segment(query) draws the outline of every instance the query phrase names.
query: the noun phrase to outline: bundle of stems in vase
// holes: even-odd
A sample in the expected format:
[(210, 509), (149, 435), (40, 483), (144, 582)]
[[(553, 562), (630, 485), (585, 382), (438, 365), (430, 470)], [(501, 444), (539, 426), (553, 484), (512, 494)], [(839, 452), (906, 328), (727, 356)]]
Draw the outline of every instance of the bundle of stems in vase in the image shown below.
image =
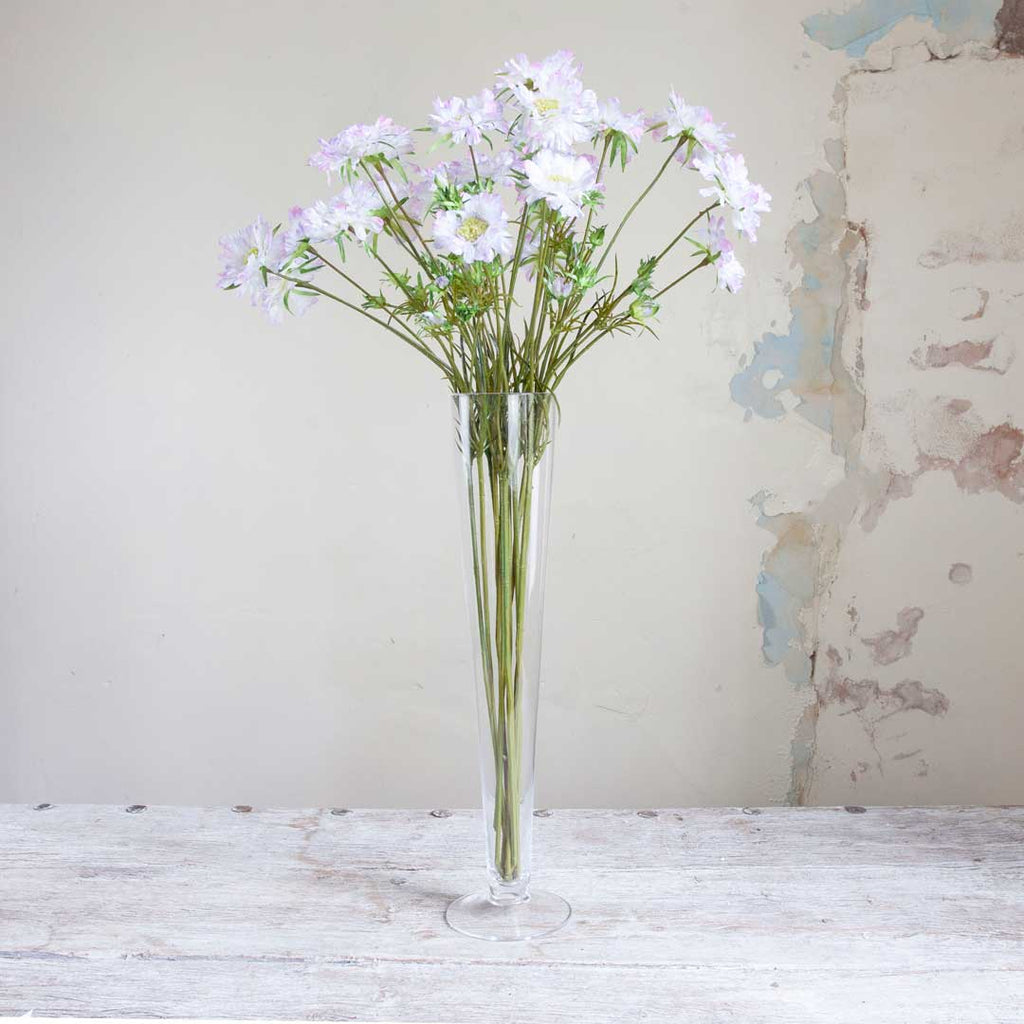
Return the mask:
[[(550, 447), (555, 409), (548, 400), (575, 364), (606, 336), (651, 331), (663, 296), (703, 268), (713, 269), (718, 286), (735, 293), (745, 277), (729, 233), (755, 241), (761, 213), (770, 210), (769, 193), (749, 180), (744, 158), (730, 149), (731, 135), (704, 107), (689, 105), (672, 90), (661, 113), (625, 112), (616, 98), (601, 99), (584, 86), (575, 56), (562, 50), (537, 63), (521, 55), (504, 64), (492, 85), (476, 95), (435, 101), (427, 126), (411, 130), (384, 116), (323, 139), (308, 162), (335, 183), (331, 196), (291, 210), (288, 221), (273, 227), (262, 218), (222, 240), (221, 288), (238, 290), (276, 321), (325, 298), (372, 322), (433, 363), (453, 393), (478, 397), (462, 406), (459, 435), (468, 499), (480, 662), (494, 762), (493, 863), (502, 880), (515, 880), (521, 871), (523, 646), (536, 540), (535, 480)], [(615, 248), (635, 212), (661, 182), (668, 226), (663, 246), (624, 275)], [(663, 148), (657, 170), (611, 229), (602, 216), (608, 180), (624, 172), (647, 141)], [(689, 214), (679, 215), (679, 172), (692, 173), (697, 186)], [(377, 271), (369, 284), (348, 258), (355, 251)], [(414, 142), (421, 132), (426, 153), (417, 159)]]

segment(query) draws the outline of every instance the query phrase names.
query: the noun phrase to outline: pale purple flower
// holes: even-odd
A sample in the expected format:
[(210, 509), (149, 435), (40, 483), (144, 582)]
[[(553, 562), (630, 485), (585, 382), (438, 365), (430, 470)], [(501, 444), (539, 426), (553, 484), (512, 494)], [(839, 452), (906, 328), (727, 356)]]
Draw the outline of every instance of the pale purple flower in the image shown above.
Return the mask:
[(507, 149), (492, 151), (485, 150), (476, 154), (476, 161), (480, 176), (492, 179), (496, 186), (505, 187), (513, 185), (516, 180), (512, 172), (522, 170), (522, 156), (514, 150)]
[(220, 288), (239, 287), (251, 294), (254, 289), (262, 286), (262, 267), (279, 270), (287, 254), (282, 237), (276, 233), (260, 215), (253, 223), (232, 234), (223, 236), (220, 240), (222, 267), (218, 282)]
[(581, 213), (586, 193), (601, 187), (596, 183), (596, 162), (593, 157), (576, 155), (543, 149), (524, 162), (523, 167), (527, 181), (525, 197), (528, 202), (544, 199), (551, 208), (568, 217), (578, 217)]
[(745, 270), (732, 251), (727, 252), (723, 251), (715, 262), (717, 273), (717, 282), (719, 287), (723, 287), (732, 293), (739, 292), (745, 276)]
[(539, 62), (531, 62), (525, 54), (520, 54), (506, 62), (497, 74), (506, 86), (513, 89), (518, 86), (536, 87), (538, 82), (543, 82), (555, 76), (564, 75), (572, 77), (580, 77), (574, 54), (567, 50), (560, 50)]
[(487, 131), (506, 131), (506, 126), (503, 119), (503, 108), (491, 89), (484, 89), (479, 95), (467, 98), (453, 97), (445, 102), (439, 98), (434, 101), (434, 114), (429, 116), (435, 131), (447, 136), (456, 144), (479, 145)]
[[(709, 154), (725, 152), (733, 135), (725, 130), (724, 126), (715, 123), (710, 111), (706, 107), (689, 105), (672, 89), (669, 96), (669, 106), (659, 117), (665, 123), (658, 133), (661, 137), (670, 139), (685, 135), (689, 138), (693, 138), (704, 151)], [(684, 146), (679, 152), (677, 159), (686, 160), (686, 150)]]
[(706, 247), (715, 258), (714, 264), (716, 269), (718, 286), (724, 288), (733, 293), (739, 291), (746, 272), (735, 255), (733, 245), (726, 235), (726, 225), (724, 216), (710, 215), (706, 226), (702, 225), (694, 232), (694, 239)]
[(475, 174), (471, 160), (448, 160), (438, 164), (430, 171), (433, 183), (437, 186), (459, 187), (475, 179)]
[(491, 178), (497, 186), (510, 186), (516, 182), (512, 170), (521, 170), (522, 164), (521, 156), (513, 150), (507, 149), (491, 152), (486, 149), (475, 153), (476, 170), (471, 159), (447, 161), (436, 165), (431, 172), (435, 184), (456, 187), (460, 187), (474, 180), (478, 174), (481, 179)]
[(568, 297), (572, 294), (574, 287), (573, 281), (562, 275), (554, 275), (548, 280), (547, 285), (549, 293), (557, 299), (564, 299)]
[[(401, 209), (413, 220), (420, 221), (425, 213), (432, 197), (434, 184), (431, 172), (412, 165), (407, 165), (409, 173), (407, 180), (390, 176), (385, 180), (382, 175), (377, 181), (381, 191), (389, 198), (392, 191), (401, 204)], [(378, 195), (377, 207), (385, 205)]]
[(560, 51), (538, 63), (530, 62), (523, 54), (508, 62), (501, 76), (523, 112), (516, 123), (516, 135), (528, 151), (543, 148), (569, 151), (575, 143), (587, 141), (593, 136), (598, 119), (598, 107), (596, 93), (583, 87), (579, 69), (572, 54), (567, 51)]
[(442, 210), (435, 213), (434, 236), (435, 248), (439, 254), (460, 256), (465, 262), (492, 261), (498, 254), (506, 258), (513, 252), (513, 242), (509, 232), (508, 219), (498, 195), (483, 193), (468, 198), (460, 209), (452, 210)]
[(320, 149), (309, 158), (310, 165), (327, 173), (328, 177), (333, 173), (355, 169), (361, 159), (368, 157), (379, 156), (391, 159), (410, 153), (413, 149), (411, 131), (397, 124), (390, 118), (381, 116), (374, 124), (353, 125), (330, 139), (320, 139)]
[(287, 312), (301, 317), (316, 301), (318, 296), (296, 292), (294, 283), (272, 275), (268, 275), (267, 284), (264, 288), (263, 285), (253, 297), (252, 304), (259, 306), (273, 323), (280, 323)]
[(714, 198), (732, 209), (733, 226), (750, 241), (756, 241), (756, 231), (760, 224), (760, 213), (770, 211), (771, 196), (760, 186), (749, 181), (744, 157), (740, 154), (724, 153), (700, 157), (694, 160), (694, 167), (712, 184), (700, 190), (701, 195)]
[(356, 181), (351, 185), (346, 186), (339, 194), (328, 200), (318, 200), (303, 212), (303, 224), (308, 238), (313, 243), (332, 240), (340, 233), (349, 233), (363, 243), (372, 234), (378, 234), (383, 230), (384, 221), (376, 212), (383, 205), (377, 192), (364, 182)]
[(305, 225), (305, 209), (297, 205), (290, 208), (289, 213), (289, 225), (283, 236), (282, 243), (285, 253), (289, 255), (293, 254), (302, 238), (307, 237)]
[(629, 114), (622, 111), (620, 101), (616, 98), (609, 98), (600, 103), (598, 109), (598, 128), (601, 132), (612, 130), (620, 132), (637, 145), (640, 141), (647, 125), (647, 117), (641, 109)]
[(445, 317), (440, 313), (434, 310), (428, 310), (418, 315), (420, 318), (429, 328), (437, 328), (443, 326), (446, 322)]

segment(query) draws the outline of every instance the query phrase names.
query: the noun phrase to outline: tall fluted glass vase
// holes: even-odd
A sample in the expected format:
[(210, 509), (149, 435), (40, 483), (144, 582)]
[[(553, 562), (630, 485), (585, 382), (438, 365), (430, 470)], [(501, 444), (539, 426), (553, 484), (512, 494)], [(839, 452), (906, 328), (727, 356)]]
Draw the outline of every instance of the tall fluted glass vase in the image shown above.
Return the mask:
[(527, 393), (454, 394), (459, 502), (462, 508), (464, 565), (476, 680), (484, 832), (487, 863), (487, 888), (454, 901), (446, 912), (451, 927), (470, 936), (494, 940), (519, 940), (547, 934), (562, 926), (571, 914), (567, 902), (555, 894), (531, 889), (534, 768), (549, 505), (558, 410), (552, 395)]

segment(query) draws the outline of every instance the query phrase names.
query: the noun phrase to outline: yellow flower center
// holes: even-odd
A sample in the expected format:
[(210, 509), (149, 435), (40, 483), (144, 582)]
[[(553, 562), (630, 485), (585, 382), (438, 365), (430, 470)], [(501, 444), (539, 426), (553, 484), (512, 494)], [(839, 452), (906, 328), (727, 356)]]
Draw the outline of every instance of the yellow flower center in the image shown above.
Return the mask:
[(549, 181), (562, 184), (571, 184), (573, 180), (569, 177), (555, 174), (549, 176)]
[(489, 226), (487, 222), (481, 218), (476, 216), (468, 216), (461, 224), (456, 232), (461, 237), (467, 241), (473, 243), (485, 233)]
[(559, 100), (552, 98), (540, 98), (535, 103), (535, 109), (537, 113), (543, 115), (555, 110), (559, 109), (560, 105)]

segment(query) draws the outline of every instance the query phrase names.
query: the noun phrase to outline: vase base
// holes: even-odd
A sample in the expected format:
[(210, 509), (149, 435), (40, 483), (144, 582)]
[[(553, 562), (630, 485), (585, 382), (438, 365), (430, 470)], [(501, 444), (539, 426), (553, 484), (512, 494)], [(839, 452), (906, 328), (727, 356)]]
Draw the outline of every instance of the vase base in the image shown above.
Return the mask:
[(452, 929), (470, 937), (491, 941), (521, 941), (546, 936), (560, 929), (571, 917), (571, 909), (566, 900), (556, 894), (542, 890), (532, 891), (526, 900), (515, 903), (501, 903), (493, 901), (489, 892), (480, 892), (461, 897), (450, 904), (445, 913), (447, 922)]

